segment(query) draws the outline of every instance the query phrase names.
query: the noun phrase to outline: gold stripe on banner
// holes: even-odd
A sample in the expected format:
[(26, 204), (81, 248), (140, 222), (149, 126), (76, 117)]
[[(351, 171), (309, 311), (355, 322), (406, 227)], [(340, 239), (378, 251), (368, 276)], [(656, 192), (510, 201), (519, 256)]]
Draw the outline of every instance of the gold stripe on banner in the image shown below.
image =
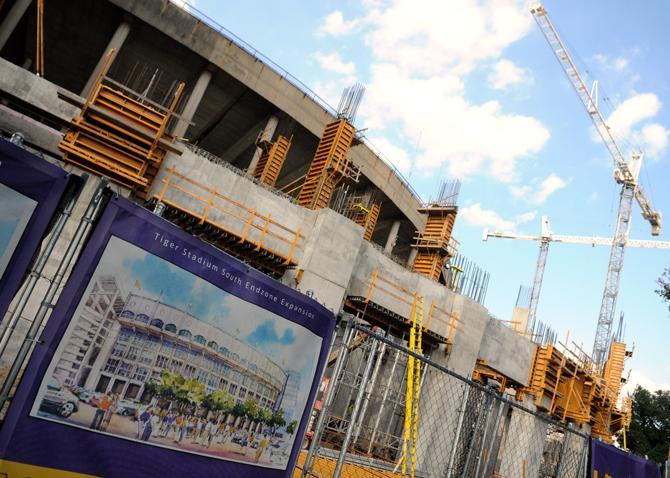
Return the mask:
[(93, 475), (78, 473), (32, 465), (6, 460), (0, 460), (0, 478), (97, 478)]

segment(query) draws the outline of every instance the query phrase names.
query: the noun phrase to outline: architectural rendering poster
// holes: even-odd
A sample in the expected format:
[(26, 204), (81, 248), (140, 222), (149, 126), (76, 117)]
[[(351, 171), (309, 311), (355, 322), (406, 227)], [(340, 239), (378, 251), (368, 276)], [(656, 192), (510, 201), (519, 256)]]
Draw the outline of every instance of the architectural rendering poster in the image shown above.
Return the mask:
[(298, 453), (334, 327), (334, 317), (321, 305), (221, 252), (124, 199), (114, 198), (108, 205), (43, 333), (45, 344), (34, 353), (0, 436), (0, 457), (6, 461), (100, 476), (203, 476), (258, 477), (289, 476)]
[(3, 317), (24, 276), (57, 206), (67, 184), (67, 173), (62, 169), (3, 139), (0, 140), (0, 322)]

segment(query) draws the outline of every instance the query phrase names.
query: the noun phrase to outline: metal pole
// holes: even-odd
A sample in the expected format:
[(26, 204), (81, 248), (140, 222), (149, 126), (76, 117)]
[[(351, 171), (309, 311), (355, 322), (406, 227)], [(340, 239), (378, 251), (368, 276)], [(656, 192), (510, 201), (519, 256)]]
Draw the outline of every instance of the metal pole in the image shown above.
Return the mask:
[(385, 389), (382, 398), (381, 405), (374, 424), (370, 442), (367, 452), (370, 455), (376, 436), (377, 432), (384, 410), (388, 396), (388, 393), (393, 379), (400, 354), (400, 350), (396, 350), (395, 357)]
[(582, 476), (586, 477), (589, 476), (589, 472), (587, 468), (588, 466), (588, 449), (590, 446), (590, 439), (585, 437), (584, 441), (585, 443), (582, 451), (582, 455), (580, 461), (581, 466), (583, 471), (582, 472)]
[[(368, 358), (356, 399), (352, 413), (350, 423), (354, 423), (356, 421), (363, 398), (365, 394), (366, 388), (374, 361), (374, 358), (379, 341), (372, 339)], [(333, 475), (334, 478), (339, 478), (341, 474), (348, 446), (353, 432), (353, 428), (349, 427), (345, 435)]]
[(472, 438), (468, 447), (468, 452), (466, 457), (466, 461), (463, 470), (463, 476), (467, 476), (468, 470), (471, 462), (477, 436), (480, 432), (481, 427), (485, 424), (488, 419), (488, 416), (490, 412), (490, 406), (491, 396), (487, 393), (484, 392), (484, 402), (482, 406), (478, 415), (476, 424), (473, 433)]
[(76, 251), (91, 227), (94, 218), (102, 199), (104, 191), (107, 186), (107, 178), (102, 178), (83, 216), (56, 272), (28, 332), (21, 345), (16, 357), (0, 390), (0, 411), (9, 397), (9, 393), (27, 357), (29, 351), (49, 310), (53, 307), (54, 298), (74, 258)]
[(371, 392), (375, 385), (385, 350), (386, 350), (386, 344), (382, 343), (381, 349), (377, 359), (373, 373), (367, 388), (359, 419), (357, 424), (356, 424), (353, 443), (356, 443), (359, 437), (361, 431), (362, 425), (370, 400)]
[(14, 333), (19, 320), (37, 283), (42, 276), (44, 269), (67, 222), (72, 213), (75, 204), (88, 178), (88, 174), (83, 174), (82, 177), (83, 182), (66, 205), (64, 209), (60, 214), (55, 224), (54, 229), (29, 276), (27, 283), (22, 289), (18, 297), (17, 305), (8, 320), (4, 323), (0, 333), (0, 359), (3, 356), (10, 339)]
[(456, 454), (456, 450), (457, 450), (463, 425), (464, 419), (465, 414), (468, 403), (469, 395), (471, 387), (466, 383), (462, 401), (461, 410), (458, 421), (457, 426), (455, 437), (452, 445), (448, 467), (447, 472), (447, 478), (451, 478)]
[(303, 478), (307, 477), (312, 467), (312, 460), (318, 453), (319, 444), (329, 409), (335, 396), (335, 392), (341, 371), (345, 362), (351, 340), (356, 332), (351, 327), (353, 316), (347, 323), (346, 327), (343, 334), (343, 339), (331, 378), (331, 382), (328, 387), (321, 411), (315, 427), (313, 436), (303, 468), (301, 476)]
[[(491, 437), (489, 441), (488, 452), (484, 465), (483, 476), (488, 476), (487, 472), (492, 454), (493, 446), (495, 442), (496, 435), (505, 404), (501, 400), (499, 407), (493, 427), (491, 431)], [(483, 443), (478, 460), (478, 464), (475, 476), (479, 476), (480, 465), (482, 460), (482, 453), (484, 449), (486, 442)]]

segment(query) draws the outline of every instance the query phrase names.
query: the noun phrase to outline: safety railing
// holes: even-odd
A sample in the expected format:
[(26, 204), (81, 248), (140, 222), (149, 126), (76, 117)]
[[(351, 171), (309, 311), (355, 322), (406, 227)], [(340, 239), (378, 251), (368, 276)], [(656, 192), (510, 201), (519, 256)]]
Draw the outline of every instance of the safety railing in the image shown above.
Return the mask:
[[(406, 310), (399, 313), (405, 320), (408, 325), (411, 321), (410, 317), (421, 298), (418, 292), (413, 292), (401, 286), (386, 278), (376, 269), (368, 282), (369, 287), (365, 298), (365, 302), (374, 301), (373, 296), (375, 292), (381, 293), (383, 297), (377, 298), (378, 304), (384, 306), (384, 296), (398, 301), (405, 306), (407, 306)], [(451, 343), (456, 330), (463, 331), (456, 325), (461, 322), (454, 311), (449, 312), (440, 307), (433, 301), (431, 301), (423, 325), (423, 330), (430, 331), (440, 336), (445, 338), (447, 343)]]
[[(304, 244), (305, 237), (300, 229), (294, 230), (287, 227), (275, 220), (269, 215), (260, 214), (256, 208), (250, 208), (220, 193), (217, 189), (198, 182), (177, 172), (174, 166), (168, 169), (167, 177), (162, 180), (163, 185), (159, 194), (154, 196), (155, 200), (188, 214), (198, 220), (200, 225), (207, 224), (238, 237), (240, 242), (252, 244), (257, 251), (264, 250), (284, 259), (285, 264), (297, 264), (297, 257)], [(195, 201), (196, 207), (188, 207), (189, 200)]]

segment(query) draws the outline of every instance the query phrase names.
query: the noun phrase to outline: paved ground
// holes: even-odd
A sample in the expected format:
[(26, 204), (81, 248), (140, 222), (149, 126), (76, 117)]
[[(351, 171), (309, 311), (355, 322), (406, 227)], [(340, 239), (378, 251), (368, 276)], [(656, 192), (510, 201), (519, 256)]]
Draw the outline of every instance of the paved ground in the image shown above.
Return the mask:
[[(164, 436), (159, 430), (155, 430), (148, 442), (186, 451), (210, 455), (220, 458), (248, 462), (256, 462), (256, 449), (239, 445), (230, 441), (230, 437), (221, 442), (221, 437), (215, 436), (208, 448), (201, 440), (196, 441), (191, 437), (184, 437), (181, 442), (175, 443), (175, 435), (171, 432)], [(134, 439), (139, 439), (138, 422), (129, 417), (114, 414), (104, 432)], [(90, 405), (80, 402), (78, 411), (66, 419), (49, 413), (40, 412), (39, 415), (60, 420), (65, 423), (69, 423), (89, 428), (94, 418), (96, 409)], [(281, 449), (267, 447), (259, 458), (258, 464), (279, 465), (285, 463), (288, 457), (287, 443), (282, 443)]]

